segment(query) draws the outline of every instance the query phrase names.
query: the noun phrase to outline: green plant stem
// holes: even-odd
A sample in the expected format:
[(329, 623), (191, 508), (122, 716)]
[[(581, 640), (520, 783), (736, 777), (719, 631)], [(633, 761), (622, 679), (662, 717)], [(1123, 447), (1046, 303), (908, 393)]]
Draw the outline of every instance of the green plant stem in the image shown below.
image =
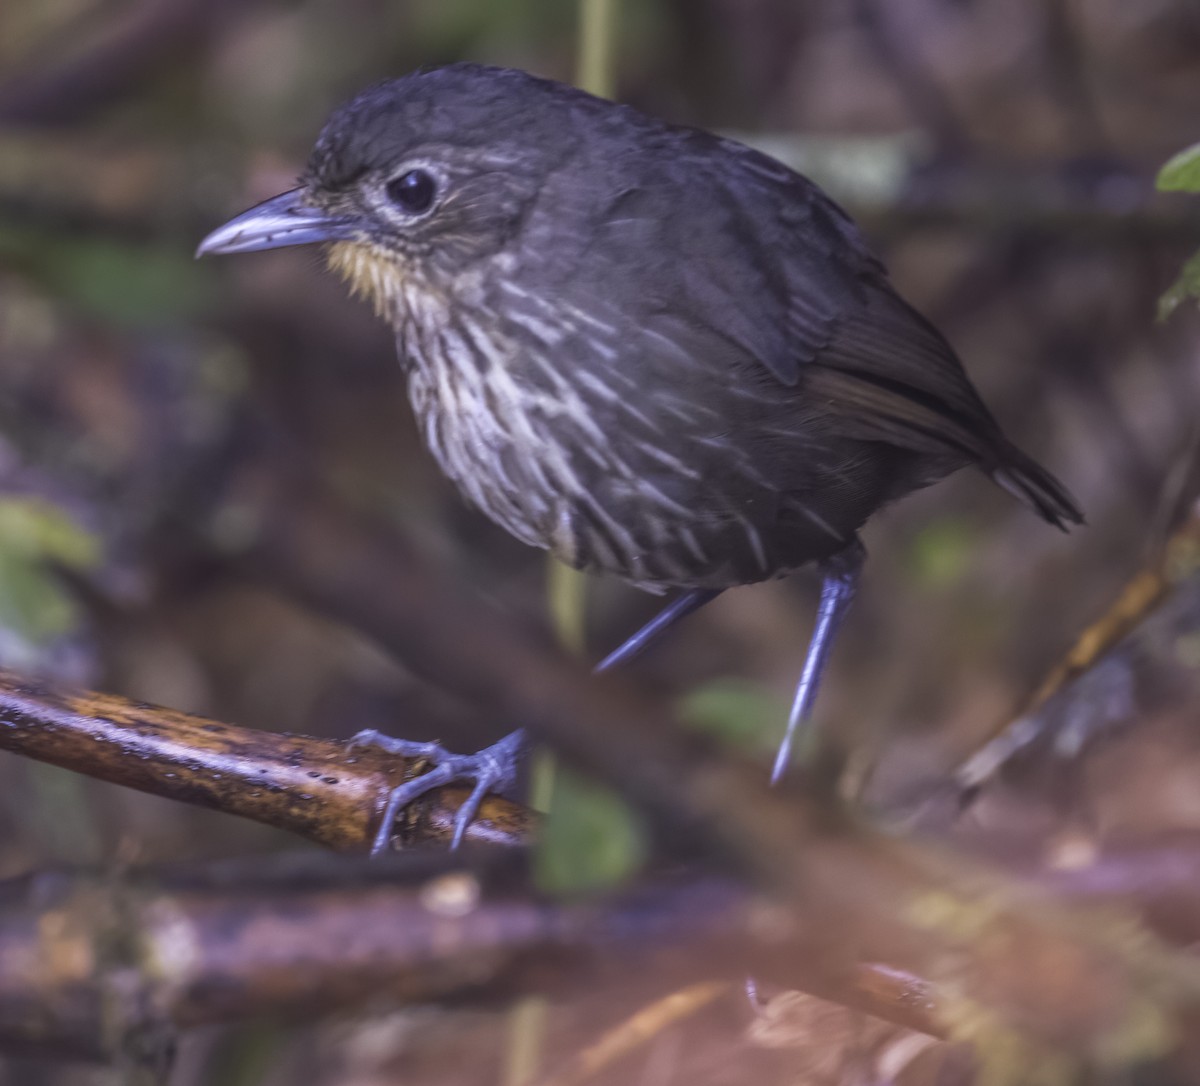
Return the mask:
[(580, 0), (577, 83), (581, 88), (599, 96), (611, 98), (615, 96), (615, 63), (618, 17), (618, 0)]

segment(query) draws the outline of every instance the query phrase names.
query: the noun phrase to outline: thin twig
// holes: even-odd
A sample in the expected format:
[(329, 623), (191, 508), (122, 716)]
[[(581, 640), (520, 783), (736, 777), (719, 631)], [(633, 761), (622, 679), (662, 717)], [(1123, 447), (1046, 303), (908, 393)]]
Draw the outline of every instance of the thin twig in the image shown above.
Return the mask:
[(1163, 602), (1172, 588), (1200, 570), (1200, 511), (1197, 511), (1173, 534), (1155, 561), (1131, 579), (1108, 610), (1082, 633), (1063, 659), (1051, 670), (1030, 698), (1024, 710), (997, 730), (987, 742), (961, 764), (954, 776), (957, 786), (965, 790), (977, 789), (1008, 763), (1014, 754), (1027, 748), (1042, 735), (1049, 722), (1038, 713), (1053, 697), (1086, 672), (1130, 634)]
[(544, 1080), (541, 1086), (580, 1086), (610, 1065), (647, 1044), (664, 1031), (698, 1012), (732, 989), (728, 982), (710, 981), (692, 985), (674, 992), (643, 1007), (577, 1054), (568, 1067)]

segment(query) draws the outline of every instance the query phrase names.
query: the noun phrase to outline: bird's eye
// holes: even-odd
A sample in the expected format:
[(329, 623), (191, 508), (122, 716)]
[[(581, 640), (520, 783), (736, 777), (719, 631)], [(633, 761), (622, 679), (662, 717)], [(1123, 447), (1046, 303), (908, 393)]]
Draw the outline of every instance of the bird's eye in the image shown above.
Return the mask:
[(409, 214), (419, 214), (428, 210), (433, 203), (437, 192), (436, 180), (426, 171), (421, 169), (412, 169), (388, 182), (386, 188), (387, 195), (392, 202)]

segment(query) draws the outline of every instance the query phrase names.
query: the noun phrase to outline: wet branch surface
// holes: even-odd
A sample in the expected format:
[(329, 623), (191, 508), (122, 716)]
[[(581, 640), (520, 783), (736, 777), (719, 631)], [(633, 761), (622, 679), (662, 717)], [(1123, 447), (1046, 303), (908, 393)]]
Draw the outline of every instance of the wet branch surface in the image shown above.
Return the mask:
[[(105, 694), (66, 692), (0, 671), (0, 748), (109, 782), (260, 821), (341, 851), (365, 851), (370, 846), (390, 790), (423, 768), (412, 760), (370, 748), (305, 736), (284, 735), (243, 728)], [(396, 836), (401, 845), (450, 843), (453, 816), (468, 793), (458, 788), (435, 789), (412, 806)], [(526, 839), (534, 816), (501, 797), (489, 797), (467, 837), (473, 841), (511, 844)]]

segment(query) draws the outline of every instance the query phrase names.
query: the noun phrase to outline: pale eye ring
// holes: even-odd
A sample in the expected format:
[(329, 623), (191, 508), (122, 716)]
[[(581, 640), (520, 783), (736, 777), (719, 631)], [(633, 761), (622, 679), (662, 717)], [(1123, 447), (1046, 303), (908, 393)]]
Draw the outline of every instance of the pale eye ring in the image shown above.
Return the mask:
[(390, 180), (386, 186), (386, 193), (392, 203), (408, 214), (417, 215), (429, 210), (437, 196), (437, 181), (427, 170), (416, 168), (407, 171)]

